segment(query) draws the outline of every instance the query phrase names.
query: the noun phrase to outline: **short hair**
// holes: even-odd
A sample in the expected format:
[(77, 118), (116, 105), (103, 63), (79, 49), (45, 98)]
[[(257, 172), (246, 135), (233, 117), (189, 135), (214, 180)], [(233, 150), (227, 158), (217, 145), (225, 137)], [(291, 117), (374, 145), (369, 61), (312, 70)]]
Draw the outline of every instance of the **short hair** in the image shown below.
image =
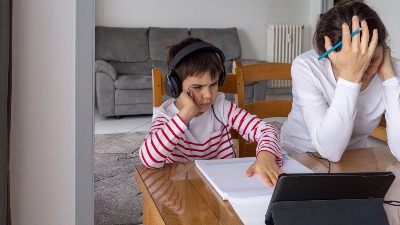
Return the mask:
[[(173, 70), (179, 77), (182, 82), (186, 79), (187, 76), (201, 76), (206, 72), (210, 72), (212, 80), (216, 79), (222, 71), (223, 66), (221, 60), (215, 51), (209, 50), (199, 50), (182, 59), (173, 69)], [(172, 60), (180, 50), (189, 45), (198, 42), (204, 42), (202, 39), (196, 38), (190, 37), (192, 38), (187, 38), (177, 44), (170, 46), (168, 51), (167, 62), (168, 68), (170, 68), (170, 64)]]
[[(361, 2), (353, 1), (348, 1), (344, 2), (338, 3), (335, 6), (325, 13), (320, 15), (313, 38), (314, 47), (319, 55), (326, 51), (325, 47), (325, 43), (324, 36), (328, 36), (331, 40), (333, 45), (337, 43), (342, 40), (342, 24), (347, 23), (352, 31), (352, 17), (356, 15), (361, 21), (365, 20), (367, 22), (370, 36), (370, 40), (371, 40), (374, 28), (378, 30), (378, 45), (382, 45), (385, 40), (386, 42), (387, 35), (387, 31), (385, 26), (376, 11), (375, 11), (366, 4)], [(340, 51), (342, 46), (339, 46), (335, 51)]]

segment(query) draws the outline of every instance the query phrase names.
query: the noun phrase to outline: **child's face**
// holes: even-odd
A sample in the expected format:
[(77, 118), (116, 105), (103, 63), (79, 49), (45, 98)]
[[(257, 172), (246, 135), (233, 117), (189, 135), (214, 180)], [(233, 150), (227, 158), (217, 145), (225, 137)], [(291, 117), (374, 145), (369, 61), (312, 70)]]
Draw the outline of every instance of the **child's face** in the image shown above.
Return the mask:
[(210, 72), (205, 72), (200, 76), (194, 77), (196, 76), (187, 76), (185, 80), (183, 81), (182, 86), (185, 93), (190, 89), (190, 90), (193, 95), (193, 99), (197, 107), (199, 112), (198, 116), (207, 111), (211, 106), (214, 102), (217, 95), (218, 87), (218, 82), (219, 76), (217, 76), (215, 80), (211, 80), (211, 76)]

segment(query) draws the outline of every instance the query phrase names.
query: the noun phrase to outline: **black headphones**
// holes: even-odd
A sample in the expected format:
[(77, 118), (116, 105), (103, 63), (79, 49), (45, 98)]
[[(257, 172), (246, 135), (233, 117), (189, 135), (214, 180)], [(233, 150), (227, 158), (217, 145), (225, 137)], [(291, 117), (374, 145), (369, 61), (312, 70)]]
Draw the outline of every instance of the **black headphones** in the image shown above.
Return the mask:
[(218, 84), (219, 87), (223, 85), (226, 75), (224, 64), (225, 60), (225, 57), (223, 53), (220, 49), (209, 43), (205, 42), (195, 42), (185, 47), (178, 52), (171, 61), (170, 66), (164, 82), (164, 89), (169, 96), (173, 98), (177, 99), (182, 91), (182, 82), (177, 74), (173, 71), (176, 65), (189, 55), (195, 52), (203, 50), (209, 50), (217, 53), (221, 61), (222, 65), (222, 69), (221, 73), (219, 77)]

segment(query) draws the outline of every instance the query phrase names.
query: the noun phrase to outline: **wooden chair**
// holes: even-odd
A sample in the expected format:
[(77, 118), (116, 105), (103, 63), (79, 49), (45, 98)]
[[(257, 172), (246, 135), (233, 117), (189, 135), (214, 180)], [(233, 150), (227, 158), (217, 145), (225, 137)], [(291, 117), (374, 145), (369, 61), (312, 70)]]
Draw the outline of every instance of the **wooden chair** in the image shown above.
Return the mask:
[(165, 91), (163, 86), (165, 78), (165, 77), (161, 72), (159, 68), (156, 68), (152, 69), (152, 77), (153, 95), (153, 107), (160, 107), (162, 104), (162, 96), (166, 96), (167, 95)]
[[(242, 66), (241, 61), (235, 61), (233, 67), (234, 73), (238, 74), (242, 74), (245, 83), (258, 81), (265, 80), (291, 80), (291, 63), (269, 63), (269, 62), (253, 64)], [(241, 107), (251, 114), (255, 115), (262, 119), (266, 118), (275, 117), (287, 117), (291, 110), (292, 104), (292, 100), (267, 100), (263, 101), (247, 104)], [(256, 155), (256, 142), (248, 142), (243, 138), (239, 136), (239, 157), (251, 157)]]
[[(233, 94), (235, 98), (235, 103), (237, 106), (242, 108), (245, 105), (244, 87), (243, 77), (241, 73), (234, 74), (230, 73), (227, 73), (223, 86), (219, 87), (219, 92)], [(153, 107), (158, 107), (162, 105), (162, 96), (167, 96), (163, 86), (165, 78), (165, 75), (161, 73), (160, 68), (153, 68), (152, 71), (153, 96)], [(237, 151), (239, 143), (239, 136), (236, 130), (231, 130), (230, 132), (235, 146)], [(236, 156), (238, 156), (239, 152), (236, 152)]]
[(378, 139), (386, 142), (388, 141), (387, 137), (386, 128), (386, 123), (385, 114), (383, 114), (381, 119), (380, 122), (377, 127), (371, 134), (371, 136)]

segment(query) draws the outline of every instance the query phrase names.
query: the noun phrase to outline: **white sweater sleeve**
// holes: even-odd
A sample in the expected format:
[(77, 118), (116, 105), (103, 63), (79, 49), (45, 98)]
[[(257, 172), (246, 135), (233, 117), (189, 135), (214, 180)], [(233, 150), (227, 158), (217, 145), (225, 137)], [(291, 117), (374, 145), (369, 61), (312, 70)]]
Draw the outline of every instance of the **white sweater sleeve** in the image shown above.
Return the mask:
[(400, 161), (400, 79), (397, 77), (395, 77), (382, 82), (382, 84), (384, 91), (384, 101), (386, 112), (385, 111), (387, 138), (388, 136), (388, 145), (393, 155)]
[(313, 68), (299, 60), (295, 60), (292, 65), (293, 91), (293, 96), (298, 100), (304, 120), (308, 130), (312, 142), (321, 156), (331, 161), (335, 162), (339, 161), (348, 144), (352, 133), (357, 107), (357, 98), (361, 85), (357, 83), (353, 83), (340, 78), (338, 79), (333, 98), (330, 105), (324, 96), (323, 91), (323, 87), (324, 79), (330, 79), (326, 73), (326, 69), (323, 73), (320, 68)]

